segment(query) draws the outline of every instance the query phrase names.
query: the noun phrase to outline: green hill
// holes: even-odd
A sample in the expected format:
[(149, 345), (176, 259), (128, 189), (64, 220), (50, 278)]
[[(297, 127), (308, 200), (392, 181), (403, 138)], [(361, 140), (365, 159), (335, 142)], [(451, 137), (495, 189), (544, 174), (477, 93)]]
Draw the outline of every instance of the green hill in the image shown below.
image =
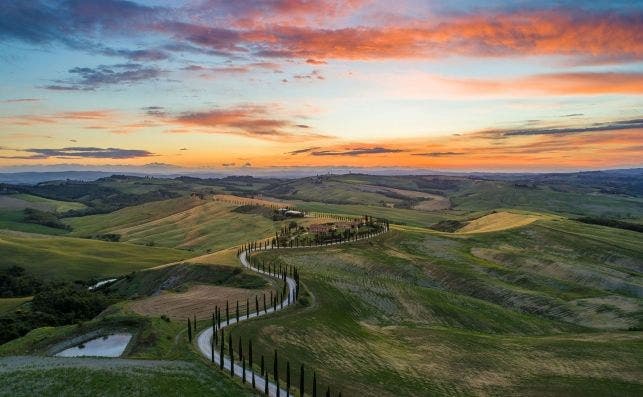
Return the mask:
[(184, 259), (190, 256), (189, 252), (172, 249), (156, 247), (149, 247), (123, 243), (114, 243), (78, 238), (42, 235), (38, 234), (5, 231), (0, 231), (0, 255), (3, 259), (0, 263), (0, 268), (7, 268), (15, 265), (23, 267), (30, 273), (40, 278), (48, 280), (57, 279), (71, 280), (97, 278), (124, 274), (137, 270)]
[(122, 209), (113, 213), (68, 219), (67, 222), (74, 230), (72, 234), (78, 236), (91, 236), (95, 234), (114, 233), (121, 236), (121, 241), (165, 247), (188, 249), (199, 251), (217, 250), (273, 235), (279, 224), (260, 214), (237, 212), (233, 211), (237, 206), (229, 203), (189, 198), (180, 198), (171, 200), (159, 201)]
[(347, 395), (381, 396), (448, 395), (501, 395), (532, 394), (558, 395), (635, 394), (643, 392), (641, 365), (643, 334), (642, 272), (643, 254), (637, 233), (592, 226), (564, 220), (540, 220), (522, 227), (498, 232), (455, 235), (426, 231), (395, 231), (372, 242), (362, 242), (341, 247), (260, 254), (265, 260), (299, 266), (304, 284), (315, 300), (304, 306), (237, 326), (231, 331), (245, 339), (252, 338), (256, 350), (271, 357), (276, 348), (282, 359), (316, 370), (324, 391), (327, 384)]

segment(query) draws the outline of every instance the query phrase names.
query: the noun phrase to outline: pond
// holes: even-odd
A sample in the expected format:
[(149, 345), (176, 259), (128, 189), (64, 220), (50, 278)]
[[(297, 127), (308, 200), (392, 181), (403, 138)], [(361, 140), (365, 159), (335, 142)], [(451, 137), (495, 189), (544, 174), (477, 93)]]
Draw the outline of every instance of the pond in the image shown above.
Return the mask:
[(132, 334), (128, 333), (116, 333), (93, 339), (62, 351), (54, 355), (60, 357), (81, 357), (85, 356), (102, 357), (120, 357), (123, 353), (128, 344), (132, 338)]

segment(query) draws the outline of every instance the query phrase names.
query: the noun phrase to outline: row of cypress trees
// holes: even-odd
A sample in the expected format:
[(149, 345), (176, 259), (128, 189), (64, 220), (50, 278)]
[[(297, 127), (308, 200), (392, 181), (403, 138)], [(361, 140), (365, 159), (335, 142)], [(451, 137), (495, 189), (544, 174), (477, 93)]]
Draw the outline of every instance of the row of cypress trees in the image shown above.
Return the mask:
[[(278, 301), (283, 306), (283, 296), (287, 294), (287, 303), (291, 304), (291, 294), (288, 290), (286, 280), (289, 275), (295, 281), (294, 300), (298, 298), (300, 286), (299, 270), (294, 266), (269, 264), (267, 269), (264, 263), (253, 257), (248, 257), (251, 266), (258, 270), (274, 277), (278, 277), (284, 281), (283, 290), (280, 296), (278, 292), (273, 295), (271, 290), (270, 300), (272, 308), (276, 310)], [(225, 332), (221, 326), (222, 318), (221, 309), (217, 306), (212, 316), (213, 333), (211, 362), (215, 363), (215, 347), (219, 346), (219, 363), (220, 369), (224, 370)], [(242, 369), (241, 379), (244, 384), (247, 380), (246, 373), (246, 361), (250, 370), (252, 387), (256, 387), (255, 373), (253, 369), (253, 360), (252, 341), (248, 340), (248, 355), (244, 354), (242, 341), (240, 337), (237, 352)], [(237, 256), (246, 251), (267, 250), (269, 241), (245, 243), (238, 251)], [(273, 360), (273, 372), (272, 377), (277, 389), (277, 396), (281, 397), (278, 354), (275, 349)], [(265, 363), (265, 357), (261, 355), (260, 373), (264, 380), (264, 393), (268, 396), (269, 373)], [(235, 358), (233, 344), (232, 334), (228, 333), (228, 354), (230, 358), (230, 375), (234, 378), (234, 362)], [(304, 396), (306, 390), (305, 373), (305, 366), (301, 363), (299, 377), (299, 395)], [(382, 230), (369, 233), (364, 237), (370, 237), (389, 230), (389, 220), (377, 220), (377, 224), (381, 225)], [(291, 384), (291, 375), (290, 362), (286, 361), (286, 383), (287, 397), (290, 396)], [(311, 389), (312, 397), (317, 397), (318, 390), (317, 385), (317, 376), (314, 370)], [(226, 324), (229, 325), (230, 317), (229, 301), (226, 301)], [(259, 298), (255, 295), (255, 310), (258, 316), (260, 312)], [(188, 317), (188, 335), (191, 343), (192, 337), (192, 328)], [(236, 304), (236, 315), (237, 323), (240, 319), (239, 300)], [(250, 314), (250, 303), (248, 298), (246, 304), (246, 319)], [(273, 248), (279, 248), (278, 237), (271, 242)], [(263, 293), (263, 311), (267, 313), (266, 297)], [(365, 215), (365, 222), (375, 224), (372, 217)], [(325, 395), (331, 397), (331, 391), (328, 386)], [(196, 317), (193, 322), (194, 332), (196, 332)], [(343, 241), (351, 241), (350, 237)], [(293, 247), (292, 240), (289, 247)], [(359, 238), (356, 234), (355, 240)], [(351, 220), (345, 216), (346, 220)], [(341, 237), (338, 242), (342, 242)], [(341, 391), (338, 395), (341, 397)]]
[[(249, 382), (256, 389), (256, 382), (255, 373), (253, 369), (253, 349), (252, 340), (248, 340), (247, 350), (248, 354), (244, 354), (242, 339), (239, 337), (236, 358), (241, 364), (242, 371), (241, 378), (243, 383)], [(220, 355), (218, 364), (222, 371), (224, 368), (224, 352), (226, 348), (224, 329), (220, 329), (220, 337), (213, 337), (211, 362), (216, 365), (214, 354), (214, 348), (218, 346)], [(281, 380), (278, 350), (274, 349), (272, 378), (276, 388), (276, 393), (277, 397), (281, 397)], [(266, 365), (265, 355), (261, 355), (260, 364), (260, 375), (264, 380), (264, 393), (267, 397), (269, 391), (270, 373)], [(233, 341), (232, 334), (228, 332), (228, 340), (227, 344), (230, 361), (230, 376), (234, 377), (235, 352), (233, 348)], [(304, 364), (301, 364), (299, 371), (299, 396), (303, 397), (306, 392), (306, 372)], [(290, 391), (297, 386), (292, 384), (290, 361), (286, 360), (286, 382), (285, 387), (286, 393), (285, 397), (291, 396)], [(317, 397), (318, 389), (318, 384), (316, 372), (314, 371), (309, 391), (313, 397)], [(331, 393), (330, 385), (328, 386), (325, 395), (330, 397)], [(338, 397), (343, 396), (340, 390)]]

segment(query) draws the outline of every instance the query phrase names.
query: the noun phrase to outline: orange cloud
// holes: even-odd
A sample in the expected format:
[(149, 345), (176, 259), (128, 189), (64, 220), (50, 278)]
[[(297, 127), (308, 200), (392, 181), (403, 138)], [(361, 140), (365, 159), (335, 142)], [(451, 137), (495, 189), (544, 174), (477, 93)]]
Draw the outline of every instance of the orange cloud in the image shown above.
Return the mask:
[[(165, 122), (179, 125), (179, 129), (173, 129), (168, 132), (197, 132), (238, 135), (269, 140), (278, 140), (286, 138), (293, 140), (310, 139), (326, 139), (330, 136), (309, 131), (310, 126), (283, 118), (273, 116), (276, 110), (260, 105), (248, 105), (242, 106), (184, 113), (176, 116), (161, 115)], [(196, 127), (199, 129), (195, 130), (186, 127)]]
[[(429, 143), (420, 140), (394, 141), (381, 141), (374, 143), (355, 143), (351, 145), (307, 148), (292, 151), (282, 162), (271, 163), (281, 165), (300, 165), (323, 166), (336, 165), (373, 167), (378, 166), (397, 166), (471, 170), (472, 169), (493, 169), (500, 170), (570, 168), (630, 166), (640, 166), (643, 155), (643, 127), (628, 129), (608, 129), (597, 131), (584, 131), (580, 128), (574, 133), (531, 135), (508, 135), (502, 139), (490, 139), (484, 134), (474, 133), (438, 138)], [(346, 148), (375, 148), (371, 150), (364, 150), (350, 156), (351, 150)], [(609, 125), (619, 125), (615, 121)], [(314, 153), (323, 153), (321, 157)]]
[(620, 73), (616, 72), (588, 73), (578, 72), (580, 73), (560, 73), (537, 75), (520, 78), (504, 80), (480, 80), (476, 79), (458, 80), (445, 80), (448, 84), (452, 84), (457, 90), (469, 93), (483, 94), (487, 93), (496, 94), (536, 94), (559, 95), (583, 95), (606, 94), (643, 94), (643, 73)]
[(264, 48), (260, 53), (267, 56), (292, 57), (307, 59), (340, 59), (363, 60), (401, 58), (425, 58), (456, 55), (478, 56), (555, 55), (579, 55), (587, 57), (633, 58), (638, 59), (643, 55), (643, 24), (638, 18), (606, 13), (600, 14), (565, 11), (542, 11), (493, 14), (467, 15), (452, 18), (438, 24), (418, 23), (411, 27), (355, 27), (340, 29), (321, 29), (286, 26), (275, 26), (270, 29), (241, 32), (240, 37), (245, 41)]

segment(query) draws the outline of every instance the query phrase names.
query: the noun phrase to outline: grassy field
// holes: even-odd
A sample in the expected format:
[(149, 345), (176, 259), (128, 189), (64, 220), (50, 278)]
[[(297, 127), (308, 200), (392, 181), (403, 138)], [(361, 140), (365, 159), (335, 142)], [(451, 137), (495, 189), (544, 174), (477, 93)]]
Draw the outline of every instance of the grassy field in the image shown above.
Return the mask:
[(32, 299), (32, 297), (21, 297), (17, 298), (0, 298), (0, 314), (13, 311)]
[[(327, 385), (348, 395), (398, 396), (409, 395), (636, 395), (643, 392), (643, 334), (640, 330), (643, 306), (637, 292), (641, 284), (642, 249), (631, 246), (639, 239), (637, 233), (618, 231), (613, 233), (564, 220), (543, 220), (518, 228), (499, 232), (452, 236), (426, 231), (395, 231), (375, 241), (332, 248), (260, 254), (266, 259), (299, 266), (304, 284), (314, 296), (311, 306), (290, 309), (269, 318), (253, 320), (232, 329), (234, 337), (252, 338), (256, 351), (271, 359), (273, 350), (278, 348), (282, 364), (288, 359), (296, 369), (302, 362), (317, 371), (324, 391)], [(475, 254), (487, 246), (513, 255), (485, 259)], [(597, 236), (590, 241), (584, 235)]]
[(42, 206), (46, 208), (51, 211), (62, 213), (72, 210), (81, 210), (87, 208), (84, 204), (77, 202), (55, 200), (37, 196), (26, 194), (17, 194), (10, 196), (17, 199), (23, 200), (31, 204)]
[(84, 236), (100, 233), (114, 233), (122, 235), (120, 240), (136, 244), (146, 244), (165, 247), (188, 249), (201, 252), (226, 248), (272, 235), (279, 224), (260, 214), (250, 213), (243, 213), (232, 211), (239, 206), (230, 203), (187, 198), (148, 203), (140, 206), (131, 207), (109, 214), (82, 217), (67, 220), (74, 229), (73, 235)]
[(367, 214), (373, 216), (389, 219), (393, 223), (415, 226), (427, 227), (445, 219), (453, 218), (459, 215), (451, 211), (447, 212), (440, 211), (434, 212), (429, 212), (409, 209), (389, 208), (380, 206), (358, 205), (330, 204), (318, 202), (304, 202), (294, 201), (296, 207), (305, 211), (312, 212), (320, 212), (331, 213), (339, 215), (356, 216)]
[(585, 215), (611, 218), (640, 219), (643, 214), (643, 200), (639, 197), (632, 197), (585, 192), (572, 190), (568, 191), (559, 191), (546, 186), (532, 187), (517, 187), (513, 184), (497, 181), (476, 181), (475, 183), (450, 197), (455, 209), (475, 211), (486, 211), (501, 208), (507, 208), (554, 213), (572, 216), (578, 216)]
[[(119, 395), (154, 396), (251, 396), (251, 392), (221, 375), (214, 377), (212, 371), (203, 365), (193, 363), (169, 361), (152, 362), (140, 361), (125, 361), (117, 359), (73, 359), (69, 360), (49, 358), (30, 358), (29, 362), (20, 367), (16, 367), (16, 359), (0, 359), (0, 374), (2, 381), (0, 396), (14, 397), (39, 395), (64, 396), (115, 396)], [(5, 364), (10, 368), (2, 368)]]
[(21, 232), (54, 235), (63, 235), (69, 232), (66, 230), (45, 226), (37, 224), (24, 222), (24, 214), (22, 210), (0, 210), (0, 229), (12, 230)]
[(500, 211), (475, 219), (469, 222), (457, 231), (459, 233), (484, 233), (497, 231), (525, 226), (540, 219), (545, 218), (541, 215), (516, 213), (503, 211)]
[(0, 255), (3, 259), (0, 265), (4, 269), (14, 265), (21, 266), (34, 275), (46, 280), (57, 279), (72, 280), (98, 278), (119, 275), (146, 268), (184, 259), (190, 256), (190, 252), (158, 247), (148, 247), (130, 244), (107, 242), (85, 239), (5, 231), (0, 231)]
[[(13, 396), (31, 396), (35, 394), (72, 396), (81, 395), (93, 396), (130, 395), (153, 396), (183, 396), (187, 395), (204, 396), (252, 396), (251, 391), (212, 366), (190, 347), (183, 322), (166, 321), (159, 318), (148, 318), (139, 316), (126, 309), (124, 303), (112, 306), (95, 319), (79, 325), (38, 328), (23, 337), (0, 346), (0, 370), (2, 381), (0, 395)], [(43, 356), (51, 354), (51, 348), (61, 341), (99, 329), (126, 329), (135, 334), (126, 359), (85, 358), (64, 359)]]

